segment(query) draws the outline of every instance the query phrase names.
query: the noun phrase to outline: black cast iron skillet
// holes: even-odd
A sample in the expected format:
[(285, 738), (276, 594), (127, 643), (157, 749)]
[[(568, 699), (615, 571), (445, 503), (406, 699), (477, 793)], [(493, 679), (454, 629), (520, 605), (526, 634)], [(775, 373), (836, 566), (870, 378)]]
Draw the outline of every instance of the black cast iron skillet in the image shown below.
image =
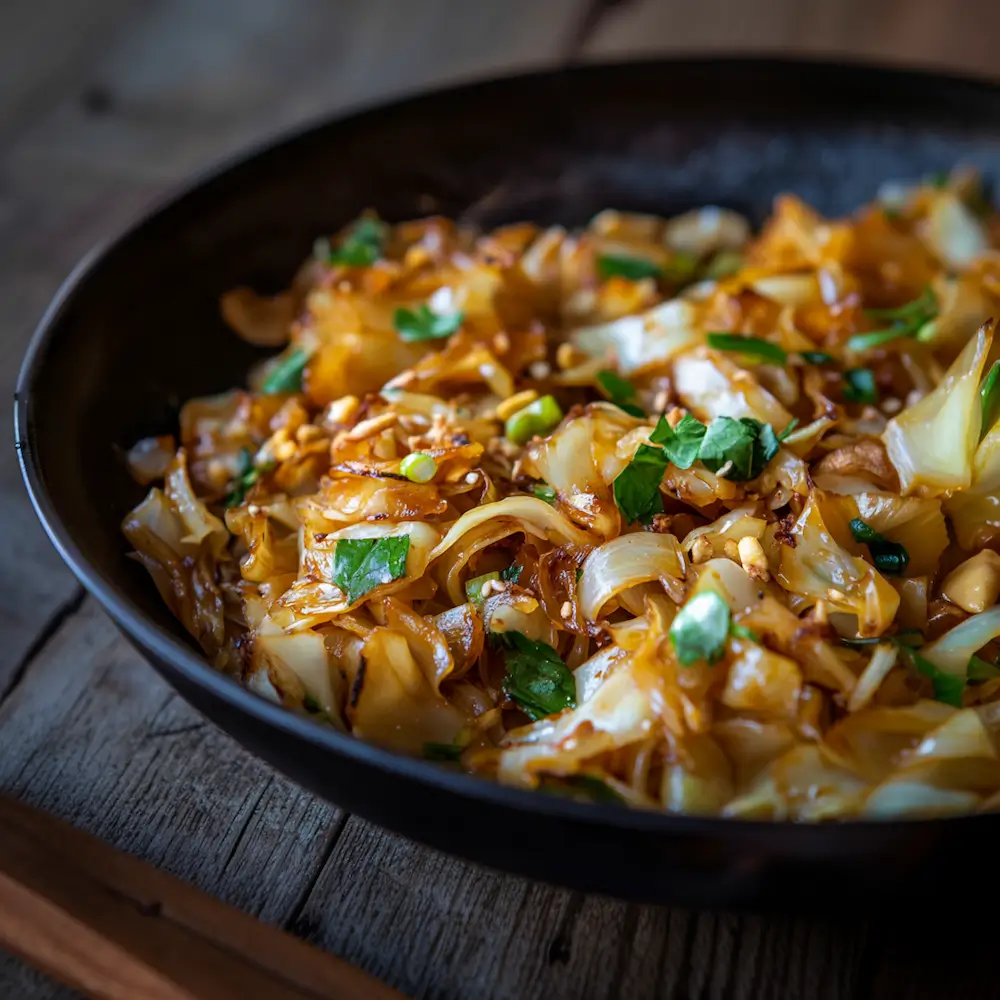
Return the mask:
[[(117, 451), (142, 435), (173, 430), (180, 400), (239, 385), (256, 353), (225, 328), (218, 315), (219, 293), (243, 283), (267, 292), (284, 287), (318, 235), (337, 228), (371, 205), (391, 221), (437, 212), (492, 224), (520, 219), (580, 223), (605, 206), (670, 214), (705, 202), (727, 204), (761, 220), (777, 192), (794, 191), (826, 213), (844, 213), (871, 198), (882, 179), (915, 177), (964, 162), (1000, 179), (1000, 88), (966, 80), (872, 68), (749, 59), (704, 59), (579, 68), (482, 83), (418, 97), (316, 127), (278, 142), (200, 181), (83, 263), (66, 283), (33, 337), (15, 397), (16, 431), (24, 477), (40, 519), (66, 562), (136, 646), (187, 700), (253, 751), (311, 790), (401, 834), (491, 866), (568, 886), (647, 901), (673, 901), (706, 906), (799, 907), (921, 899), (954, 893), (971, 880), (955, 876), (955, 858), (990, 858), (1000, 835), (1000, 816), (815, 826), (680, 817), (586, 804), (506, 788), (353, 740), (265, 702), (209, 668), (137, 563), (127, 560), (119, 520), (144, 492), (128, 478)], [(995, 866), (980, 865), (974, 891), (1000, 879)]]

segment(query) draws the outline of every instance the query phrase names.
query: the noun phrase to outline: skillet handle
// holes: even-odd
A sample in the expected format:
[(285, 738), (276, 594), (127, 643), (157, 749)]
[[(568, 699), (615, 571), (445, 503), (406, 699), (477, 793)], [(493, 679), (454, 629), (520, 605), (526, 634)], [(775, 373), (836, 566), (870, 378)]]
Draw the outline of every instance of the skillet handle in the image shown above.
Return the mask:
[(100, 1000), (229, 1000), (263, 997), (273, 1000), (402, 1000), (402, 995), (353, 966), (233, 908), (191, 886), (40, 811), (0, 795), (0, 944), (69, 986)]

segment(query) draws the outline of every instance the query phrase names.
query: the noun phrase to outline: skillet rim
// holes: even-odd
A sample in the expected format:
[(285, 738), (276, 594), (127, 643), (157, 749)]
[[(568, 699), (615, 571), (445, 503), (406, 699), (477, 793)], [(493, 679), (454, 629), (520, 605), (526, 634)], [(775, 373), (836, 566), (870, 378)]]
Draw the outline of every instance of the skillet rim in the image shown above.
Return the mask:
[(48, 348), (59, 332), (62, 318), (90, 277), (114, 251), (180, 204), (254, 161), (326, 131), (458, 94), (471, 97), (497, 87), (526, 85), (534, 81), (622, 72), (638, 67), (668, 71), (674, 67), (759, 69), (792, 77), (801, 72), (901, 84), (1000, 99), (1000, 82), (986, 77), (852, 59), (698, 53), (691, 55), (582, 63), (464, 79), (413, 93), (359, 104), (332, 115), (320, 115), (241, 147), (167, 188), (131, 220), (94, 245), (64, 279), (31, 336), (18, 374), (14, 396), (14, 438), (21, 474), (33, 508), (50, 541), (73, 574), (123, 632), (138, 645), (148, 663), (147, 650), (170, 665), (182, 678), (230, 708), (334, 756), (340, 755), (421, 786), (506, 809), (640, 834), (763, 837), (806, 855), (818, 841), (832, 836), (863, 837), (875, 833), (931, 832), (958, 824), (1000, 827), (1000, 814), (975, 813), (933, 818), (852, 819), (833, 823), (755, 820), (693, 816), (580, 801), (508, 786), (384, 748), (319, 724), (260, 697), (214, 668), (184, 642), (150, 619), (123, 590), (83, 556), (49, 498), (39, 457), (32, 448), (32, 385), (43, 376)]

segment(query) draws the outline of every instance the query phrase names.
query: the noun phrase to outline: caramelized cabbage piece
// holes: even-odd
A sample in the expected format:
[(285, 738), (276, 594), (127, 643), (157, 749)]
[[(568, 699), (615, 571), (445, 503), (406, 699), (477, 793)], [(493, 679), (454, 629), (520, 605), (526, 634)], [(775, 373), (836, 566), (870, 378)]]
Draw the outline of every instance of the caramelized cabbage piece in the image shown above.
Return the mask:
[(184, 403), (178, 426), (137, 442), (124, 457), (131, 476), (149, 491), (121, 525), (135, 558), (209, 660), (261, 696), (362, 739), (520, 787), (671, 813), (798, 821), (940, 816), (1000, 806), (1000, 381), (993, 319), (1000, 318), (1000, 217), (983, 203), (974, 174), (959, 169), (943, 183), (886, 184), (877, 201), (845, 219), (825, 219), (794, 196), (780, 197), (759, 236), (733, 211), (712, 205), (669, 218), (605, 210), (579, 231), (521, 223), (484, 233), (439, 217), (389, 224), (370, 213), (319, 243), (286, 292), (266, 298), (243, 286), (222, 296), (221, 314), (240, 337), (275, 354), (247, 374), (247, 388)]

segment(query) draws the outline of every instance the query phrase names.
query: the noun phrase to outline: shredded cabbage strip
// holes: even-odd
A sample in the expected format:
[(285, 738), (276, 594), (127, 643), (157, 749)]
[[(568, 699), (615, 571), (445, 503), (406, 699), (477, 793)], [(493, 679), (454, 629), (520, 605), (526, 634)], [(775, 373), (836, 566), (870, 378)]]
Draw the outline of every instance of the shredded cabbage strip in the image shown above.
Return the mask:
[(579, 231), (517, 223), (484, 233), (438, 216), (390, 225), (371, 213), (318, 243), (287, 291), (268, 299), (243, 286), (222, 296), (221, 315), (242, 339), (279, 352), (249, 372), (246, 387), (185, 403), (176, 432), (136, 442), (126, 456), (132, 476), (151, 491), (123, 520), (123, 533), (166, 603), (215, 665), (261, 696), (354, 736), (523, 788), (674, 813), (804, 821), (947, 815), (1000, 805), (1000, 384), (993, 366), (1000, 352), (1000, 216), (984, 202), (979, 177), (959, 167), (945, 181), (886, 185), (880, 198), (845, 219), (825, 219), (794, 196), (781, 196), (758, 235), (738, 213), (710, 205), (671, 219), (606, 210)]

